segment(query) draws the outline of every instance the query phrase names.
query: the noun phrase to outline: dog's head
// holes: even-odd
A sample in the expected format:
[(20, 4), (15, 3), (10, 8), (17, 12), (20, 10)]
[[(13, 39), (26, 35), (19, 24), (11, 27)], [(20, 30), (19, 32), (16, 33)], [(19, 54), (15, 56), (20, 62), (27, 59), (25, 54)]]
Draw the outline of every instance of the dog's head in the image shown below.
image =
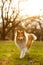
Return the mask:
[(16, 42), (19, 43), (24, 43), (26, 40), (26, 38), (23, 30), (19, 30), (17, 31)]

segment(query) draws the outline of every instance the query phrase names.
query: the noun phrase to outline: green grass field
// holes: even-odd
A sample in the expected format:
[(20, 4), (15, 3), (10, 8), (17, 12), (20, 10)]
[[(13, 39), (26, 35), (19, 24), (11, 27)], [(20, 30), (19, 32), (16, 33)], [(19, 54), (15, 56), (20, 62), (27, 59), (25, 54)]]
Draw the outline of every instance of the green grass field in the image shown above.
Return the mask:
[(10, 41), (0, 41), (0, 65), (43, 65), (43, 42), (42, 41), (38, 42), (40, 41), (35, 41), (32, 45), (30, 49), (29, 48), (30, 53), (29, 54), (25, 54), (27, 55), (22, 59), (19, 58), (20, 54), (20, 50), (15, 46), (14, 42)]

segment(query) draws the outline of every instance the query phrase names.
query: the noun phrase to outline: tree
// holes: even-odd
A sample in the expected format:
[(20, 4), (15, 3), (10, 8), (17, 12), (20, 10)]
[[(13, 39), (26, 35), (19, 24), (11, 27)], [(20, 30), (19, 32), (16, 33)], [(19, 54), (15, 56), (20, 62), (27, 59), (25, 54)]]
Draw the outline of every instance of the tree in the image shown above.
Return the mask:
[[(22, 23), (23, 25), (21, 26), (23, 26), (27, 33), (33, 33), (37, 36), (37, 40), (41, 40), (39, 41), (43, 40), (43, 16), (31, 16), (33, 17), (29, 17), (23, 20), (22, 19)], [(24, 22), (25, 23), (23, 23), (23, 22)]]
[[(21, 22), (17, 19), (20, 19), (19, 14), (20, 12), (18, 8), (18, 10), (14, 7), (16, 6), (12, 6), (13, 2), (13, 0), (1, 0), (0, 2), (1, 4), (0, 9), (1, 13), (1, 17), (0, 17), (2, 20), (2, 29), (1, 33), (2, 37), (1, 35), (3, 41), (4, 39), (5, 41), (5, 38), (10, 31), (12, 30), (12, 39), (14, 39), (14, 31), (15, 27)], [(11, 12), (10, 13), (10, 11), (11, 11)]]

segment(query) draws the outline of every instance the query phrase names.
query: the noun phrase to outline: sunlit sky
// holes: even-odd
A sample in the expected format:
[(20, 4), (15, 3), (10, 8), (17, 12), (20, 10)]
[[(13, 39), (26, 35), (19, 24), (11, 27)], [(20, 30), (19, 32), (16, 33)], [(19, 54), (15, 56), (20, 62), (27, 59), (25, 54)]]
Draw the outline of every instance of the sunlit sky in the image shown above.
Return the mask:
[(24, 2), (21, 2), (20, 4), (20, 8), (23, 9), (24, 9), (21, 13), (21, 15), (25, 15), (26, 14), (31, 16), (38, 15), (43, 15), (43, 0), (28, 0)]
[[(12, 2), (11, 6), (14, 7), (15, 6), (18, 10), (18, 1), (19, 1), (19, 6), (20, 10), (22, 10), (20, 13), (21, 16), (29, 15), (30, 16), (39, 15), (43, 15), (43, 0), (24, 0), (26, 1), (20, 0), (16, 0), (17, 1), (13, 0), (12, 1)], [(9, 15), (10, 15), (12, 11), (10, 9)]]
[[(27, 15), (32, 16), (39, 15), (43, 15), (43, 0), (25, 0), (27, 1), (20, 0), (15, 0), (17, 1), (13, 0), (12, 1), (12, 2), (10, 6), (14, 8), (15, 6), (18, 10), (18, 1), (19, 1), (19, 9), (23, 11), (20, 12), (20, 16), (24, 16)], [(11, 16), (12, 12), (12, 11), (11, 7), (9, 11), (9, 16)], [(4, 4), (5, 8), (7, 7), (7, 11), (8, 9), (8, 3), (6, 2), (5, 6)], [(1, 10), (0, 12), (0, 18), (1, 16)], [(3, 19), (0, 19), (0, 23), (1, 21)], [(9, 1), (10, 0), (8, 0), (8, 1)], [(1, 4), (1, 3), (0, 2), (0, 4)], [(6, 11), (6, 10), (5, 9), (5, 11)]]
[[(25, 16), (25, 15), (29, 16), (42, 15), (43, 15), (43, 0), (24, 0), (26, 1), (20, 0), (16, 0), (17, 1), (13, 0), (12, 2), (12, 6), (16, 6), (17, 10), (18, 8), (18, 1), (19, 1), (19, 9), (21, 10), (20, 15), (21, 16)], [(11, 10), (10, 13), (8, 14), (11, 14)]]

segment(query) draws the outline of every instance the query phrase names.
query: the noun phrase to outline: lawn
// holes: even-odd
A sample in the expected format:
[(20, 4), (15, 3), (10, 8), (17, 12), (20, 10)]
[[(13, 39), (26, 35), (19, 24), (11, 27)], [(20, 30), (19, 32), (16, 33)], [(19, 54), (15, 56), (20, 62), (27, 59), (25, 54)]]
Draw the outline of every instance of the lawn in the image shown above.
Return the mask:
[(20, 50), (16, 47), (14, 42), (10, 41), (0, 41), (0, 65), (43, 65), (43, 42), (42, 41), (38, 42), (40, 41), (35, 41), (32, 45), (30, 49), (29, 48), (30, 53), (29, 54), (25, 54), (27, 55), (22, 59), (19, 58), (20, 54)]

